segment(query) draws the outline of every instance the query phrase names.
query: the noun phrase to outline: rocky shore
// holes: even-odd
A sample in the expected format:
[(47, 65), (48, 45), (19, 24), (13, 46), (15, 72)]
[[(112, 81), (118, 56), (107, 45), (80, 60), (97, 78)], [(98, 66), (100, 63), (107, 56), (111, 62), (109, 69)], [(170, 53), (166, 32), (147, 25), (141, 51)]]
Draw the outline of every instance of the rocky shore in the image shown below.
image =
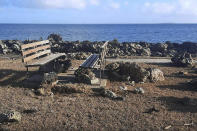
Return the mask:
[[(192, 56), (197, 56), (197, 43), (187, 42), (181, 43), (183, 44), (176, 43), (172, 43), (168, 41), (164, 43), (158, 43), (136, 42), (124, 42), (120, 43), (116, 39), (112, 41), (109, 41), (108, 48), (109, 49), (107, 55), (109, 57), (131, 56), (146, 56), (167, 57), (172, 57), (178, 54), (185, 52), (192, 54)], [(78, 59), (84, 59), (91, 53), (99, 53), (99, 46), (104, 43), (101, 41), (89, 42), (91, 41), (64, 41), (60, 35), (54, 34), (47, 36), (51, 43), (53, 52), (60, 52), (65, 53), (67, 54), (69, 58)], [(27, 40), (23, 41), (17, 40), (0, 40), (0, 54), (20, 54), (21, 50), (19, 45), (34, 42), (37, 40)]]

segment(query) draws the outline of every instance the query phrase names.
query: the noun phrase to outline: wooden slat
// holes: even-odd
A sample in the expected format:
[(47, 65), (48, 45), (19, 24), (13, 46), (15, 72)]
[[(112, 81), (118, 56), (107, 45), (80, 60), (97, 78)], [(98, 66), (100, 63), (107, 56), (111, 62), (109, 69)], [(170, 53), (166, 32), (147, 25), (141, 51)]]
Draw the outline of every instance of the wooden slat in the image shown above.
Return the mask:
[(52, 53), (51, 52), (51, 50), (47, 50), (43, 51), (39, 53), (37, 53), (28, 57), (25, 57), (23, 60), (25, 61), (23, 62), (27, 62), (32, 60), (36, 58), (44, 55)]
[(45, 57), (41, 58), (38, 60), (36, 60), (32, 62), (27, 64), (26, 67), (41, 66), (46, 64), (54, 60), (55, 59), (56, 59), (62, 56), (65, 56), (65, 53), (58, 53), (56, 54), (51, 54)]
[(101, 48), (105, 48), (107, 46), (108, 42), (107, 40), (104, 44), (104, 45), (101, 46)]
[(49, 49), (50, 47), (50, 45), (46, 45), (42, 46), (32, 49), (25, 51), (22, 52), (22, 55), (25, 56), (32, 53), (42, 50)]
[(21, 45), (21, 48), (22, 50), (33, 47), (40, 45), (46, 44), (49, 43), (49, 40), (46, 40), (37, 42), (26, 44)]
[(87, 60), (86, 65), (85, 63), (84, 67), (89, 67), (89, 66), (95, 58), (95, 55), (91, 55), (93, 56), (88, 59)]
[(88, 62), (89, 58), (90, 60), (91, 58), (93, 55), (94, 54), (90, 55), (80, 66), (82, 67), (86, 67), (85, 66)]
[(81, 66), (80, 64), (80, 67), (91, 68), (93, 68), (95, 66), (99, 59), (99, 55), (97, 54), (93, 54), (89, 56)]
[(99, 58), (98, 54), (89, 66), (91, 68), (93, 68), (97, 63), (99, 59)]

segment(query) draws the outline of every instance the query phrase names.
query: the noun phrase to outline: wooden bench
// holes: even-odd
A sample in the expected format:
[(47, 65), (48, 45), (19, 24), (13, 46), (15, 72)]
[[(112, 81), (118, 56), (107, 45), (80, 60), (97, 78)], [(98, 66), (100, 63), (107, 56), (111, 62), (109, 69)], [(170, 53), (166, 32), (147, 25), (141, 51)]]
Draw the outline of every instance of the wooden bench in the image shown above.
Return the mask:
[(101, 46), (101, 49), (100, 54), (93, 54), (88, 57), (80, 66), (80, 67), (87, 68), (94, 68), (97, 64), (100, 59), (101, 64), (102, 63), (104, 62), (104, 58), (106, 54), (106, 51), (108, 42), (109, 41), (105, 42), (103, 46)]
[(81, 66), (80, 64), (80, 67), (87, 68), (94, 68), (97, 63), (98, 63), (99, 59), (99, 54), (93, 54), (89, 56)]
[(23, 59), (22, 60), (24, 64), (25, 62), (25, 66), (27, 69), (27, 73), (28, 71), (28, 67), (37, 67), (42, 66), (52, 61), (57, 59), (62, 56), (66, 56), (65, 55), (64, 53), (54, 53), (56, 54), (51, 53), (51, 47), (49, 43), (49, 40), (46, 40), (42, 41), (26, 44), (21, 45), (21, 47)]

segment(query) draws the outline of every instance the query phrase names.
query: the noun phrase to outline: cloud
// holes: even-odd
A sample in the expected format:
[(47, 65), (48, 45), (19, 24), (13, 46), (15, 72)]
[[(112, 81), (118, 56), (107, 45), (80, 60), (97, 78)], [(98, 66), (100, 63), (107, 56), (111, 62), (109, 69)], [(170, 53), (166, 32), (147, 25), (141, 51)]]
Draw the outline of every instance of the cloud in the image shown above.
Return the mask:
[(12, 0), (14, 1), (6, 0), (0, 0), (0, 6), (11, 6), (23, 8), (71, 8), (82, 9), (86, 7), (86, 0)]
[(184, 15), (193, 15), (197, 16), (197, 0), (173, 0), (175, 1), (163, 2), (146, 2), (144, 5), (146, 11), (151, 12), (157, 14), (167, 14)]
[(90, 4), (93, 5), (99, 5), (99, 3), (100, 5), (99, 0), (89, 0)]
[(111, 2), (110, 5), (110, 7), (116, 9), (120, 8), (120, 4), (116, 2)]

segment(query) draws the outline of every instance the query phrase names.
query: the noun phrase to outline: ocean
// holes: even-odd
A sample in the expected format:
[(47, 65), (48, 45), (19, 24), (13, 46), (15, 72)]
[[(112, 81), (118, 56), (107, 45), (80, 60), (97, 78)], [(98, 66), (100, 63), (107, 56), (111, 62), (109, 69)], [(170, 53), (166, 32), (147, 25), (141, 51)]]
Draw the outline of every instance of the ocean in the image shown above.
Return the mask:
[(187, 41), (193, 42), (197, 42), (197, 24), (0, 24), (0, 40), (23, 40), (27, 39), (34, 40), (38, 40), (41, 38), (46, 39), (49, 34), (54, 33), (60, 34), (64, 40), (70, 41), (74, 41), (78, 40), (83, 41), (83, 40), (96, 41), (103, 41), (117, 39), (121, 42), (137, 42), (141, 41), (155, 43), (169, 41), (173, 42), (180, 43)]

